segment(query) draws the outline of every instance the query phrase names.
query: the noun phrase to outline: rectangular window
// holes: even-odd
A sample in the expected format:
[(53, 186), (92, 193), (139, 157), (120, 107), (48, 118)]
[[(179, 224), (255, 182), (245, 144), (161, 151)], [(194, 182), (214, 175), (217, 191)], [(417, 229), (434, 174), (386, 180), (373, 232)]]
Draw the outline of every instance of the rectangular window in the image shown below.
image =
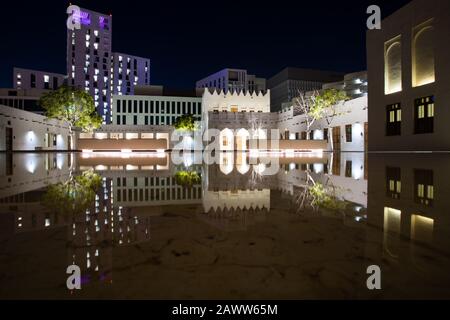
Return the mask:
[(137, 100), (134, 100), (134, 112), (135, 114), (138, 113), (138, 107)]
[(153, 115), (154, 111), (154, 101), (150, 101), (150, 113), (152, 113)]
[(159, 114), (159, 101), (156, 101), (156, 113)]
[(415, 125), (414, 134), (434, 133), (434, 96), (422, 97), (424, 98), (415, 99), (414, 108), (415, 112)]
[(398, 199), (400, 198), (401, 190), (401, 168), (397, 167), (386, 167), (386, 195), (394, 199)]
[(121, 118), (118, 114), (117, 119), (117, 125), (120, 125), (120, 120)]
[(139, 113), (141, 113), (142, 115), (143, 111), (143, 101), (139, 101)]
[(137, 116), (135, 115), (134, 114), (133, 124), (136, 125), (138, 124)]
[(128, 102), (128, 113), (132, 113), (132, 102), (130, 99)]
[(346, 138), (346, 142), (352, 142), (352, 125), (347, 125), (345, 126)]
[(397, 104), (392, 104), (387, 106), (386, 109), (386, 135), (389, 136), (401, 135), (401, 122), (402, 116), (401, 111), (401, 107), (400, 103), (395, 103)]
[(148, 105), (148, 101), (145, 101), (145, 105), (144, 110), (145, 108), (145, 112), (147, 115), (149, 110)]
[(352, 176), (352, 161), (346, 161), (345, 172), (345, 177), (347, 177), (351, 178)]
[(415, 169), (414, 172), (414, 179), (415, 191), (414, 198), (416, 203), (422, 204), (428, 206), (433, 206), (434, 194), (433, 170)]
[(175, 111), (175, 101), (172, 101), (172, 114), (173, 114), (177, 113)]
[(121, 113), (121, 100), (117, 100), (117, 113)]
[(124, 114), (122, 117), (122, 125), (126, 125), (126, 117)]

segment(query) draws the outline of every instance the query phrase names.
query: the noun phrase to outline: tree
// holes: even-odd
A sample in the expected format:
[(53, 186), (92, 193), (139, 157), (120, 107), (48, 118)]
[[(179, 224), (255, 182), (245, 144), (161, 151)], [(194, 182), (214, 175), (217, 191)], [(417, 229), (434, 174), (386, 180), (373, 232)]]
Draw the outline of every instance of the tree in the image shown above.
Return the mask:
[[(318, 120), (324, 119), (329, 129), (335, 116), (340, 115), (339, 108), (340, 103), (344, 102), (349, 99), (344, 91), (333, 89), (326, 89), (321, 91), (314, 91), (311, 96), (307, 97), (304, 93), (300, 93), (298, 97), (294, 98), (293, 102), (294, 110), (294, 115), (304, 114), (305, 120), (307, 135), (309, 136), (311, 126)], [(328, 130), (328, 139), (330, 142), (332, 150), (333, 148), (332, 134), (331, 130)]]
[(71, 135), (74, 127), (78, 127), (84, 131), (92, 131), (100, 127), (102, 123), (102, 118), (97, 114), (93, 98), (90, 94), (82, 90), (67, 86), (62, 86), (56, 90), (43, 95), (40, 100), (40, 104), (45, 110), (45, 115), (49, 118), (57, 119), (61, 121), (65, 121), (69, 126), (69, 131)]
[(196, 120), (197, 120), (193, 115), (189, 114), (187, 115), (183, 115), (177, 118), (174, 124), (173, 125), (176, 130), (192, 132), (197, 130), (198, 128), (196, 124)]

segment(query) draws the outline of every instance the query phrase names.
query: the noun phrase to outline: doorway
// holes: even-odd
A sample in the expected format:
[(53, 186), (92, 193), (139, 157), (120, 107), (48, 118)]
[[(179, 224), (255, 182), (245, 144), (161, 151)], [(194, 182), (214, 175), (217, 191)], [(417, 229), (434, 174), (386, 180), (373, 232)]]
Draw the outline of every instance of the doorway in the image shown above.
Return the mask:
[(340, 151), (341, 149), (341, 127), (333, 127), (332, 133), (333, 135), (333, 150), (336, 151)]

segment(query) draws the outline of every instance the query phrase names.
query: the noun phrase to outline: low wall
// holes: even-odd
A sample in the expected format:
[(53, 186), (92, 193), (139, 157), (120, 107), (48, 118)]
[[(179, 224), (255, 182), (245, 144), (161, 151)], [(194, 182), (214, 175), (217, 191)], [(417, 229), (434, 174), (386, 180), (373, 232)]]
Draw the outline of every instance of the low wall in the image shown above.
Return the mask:
[(287, 150), (302, 151), (323, 150), (327, 150), (327, 141), (323, 140), (277, 140), (273, 142), (273, 144), (271, 140), (261, 140), (257, 141), (250, 141), (250, 148), (253, 146), (257, 146), (261, 150)]
[(167, 150), (168, 148), (168, 144), (166, 139), (129, 139), (131, 140), (123, 139), (79, 139), (77, 146), (79, 150), (107, 151), (111, 151), (130, 150), (134, 151)]

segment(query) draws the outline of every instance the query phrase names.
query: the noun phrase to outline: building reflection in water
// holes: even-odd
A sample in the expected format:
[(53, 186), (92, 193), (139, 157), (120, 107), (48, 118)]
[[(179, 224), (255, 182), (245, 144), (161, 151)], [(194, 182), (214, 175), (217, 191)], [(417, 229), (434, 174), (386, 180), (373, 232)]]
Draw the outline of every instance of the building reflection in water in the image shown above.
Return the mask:
[[(450, 188), (450, 180), (447, 176), (449, 161), (445, 155), (370, 155), (345, 153), (332, 155), (279, 157), (275, 155), (253, 155), (244, 153), (220, 153), (220, 163), (211, 165), (201, 164), (201, 154), (184, 154), (178, 163), (173, 163), (169, 154), (143, 154), (110, 156), (105, 154), (66, 154), (52, 153), (1, 155), (0, 182), (1, 240), (9, 239), (21, 234), (44, 232), (67, 228), (64, 264), (81, 266), (84, 284), (100, 282), (109, 283), (113, 281), (114, 252), (117, 248), (152, 241), (151, 220), (163, 216), (169, 207), (181, 211), (193, 208), (193, 216), (206, 226), (211, 226), (219, 232), (245, 231), (266, 222), (281, 209), (288, 213), (316, 217), (341, 219), (344, 225), (359, 228), (365, 243), (364, 257), (378, 263), (396, 262), (411, 264), (421, 270), (434, 270), (424, 256), (425, 251), (448, 254), (450, 221), (446, 214), (449, 200), (445, 196)], [(89, 170), (99, 175), (100, 183), (89, 206), (75, 214), (61, 214), (60, 210), (44, 206), (42, 200), (49, 190), (48, 186), (60, 184)], [(305, 199), (311, 203), (316, 195), (310, 190), (318, 185), (324, 193), (326, 202), (302, 207)], [(269, 166), (277, 166), (276, 174), (266, 174)]]
[[(369, 174), (369, 224), (383, 229), (382, 240), (383, 247), (382, 254), (378, 256), (392, 262), (405, 262), (420, 269), (425, 268), (429, 269), (433, 264), (426, 258), (430, 253), (425, 255), (424, 250), (431, 249), (434, 254), (448, 255), (450, 246), (449, 235), (450, 219), (447, 213), (450, 199), (446, 195), (450, 189), (450, 181), (448, 177), (450, 170), (450, 159), (445, 155), (417, 154), (413, 156), (407, 155), (371, 155), (369, 162), (370, 169)], [(374, 231), (369, 231), (372, 240), (377, 241), (380, 234)]]

